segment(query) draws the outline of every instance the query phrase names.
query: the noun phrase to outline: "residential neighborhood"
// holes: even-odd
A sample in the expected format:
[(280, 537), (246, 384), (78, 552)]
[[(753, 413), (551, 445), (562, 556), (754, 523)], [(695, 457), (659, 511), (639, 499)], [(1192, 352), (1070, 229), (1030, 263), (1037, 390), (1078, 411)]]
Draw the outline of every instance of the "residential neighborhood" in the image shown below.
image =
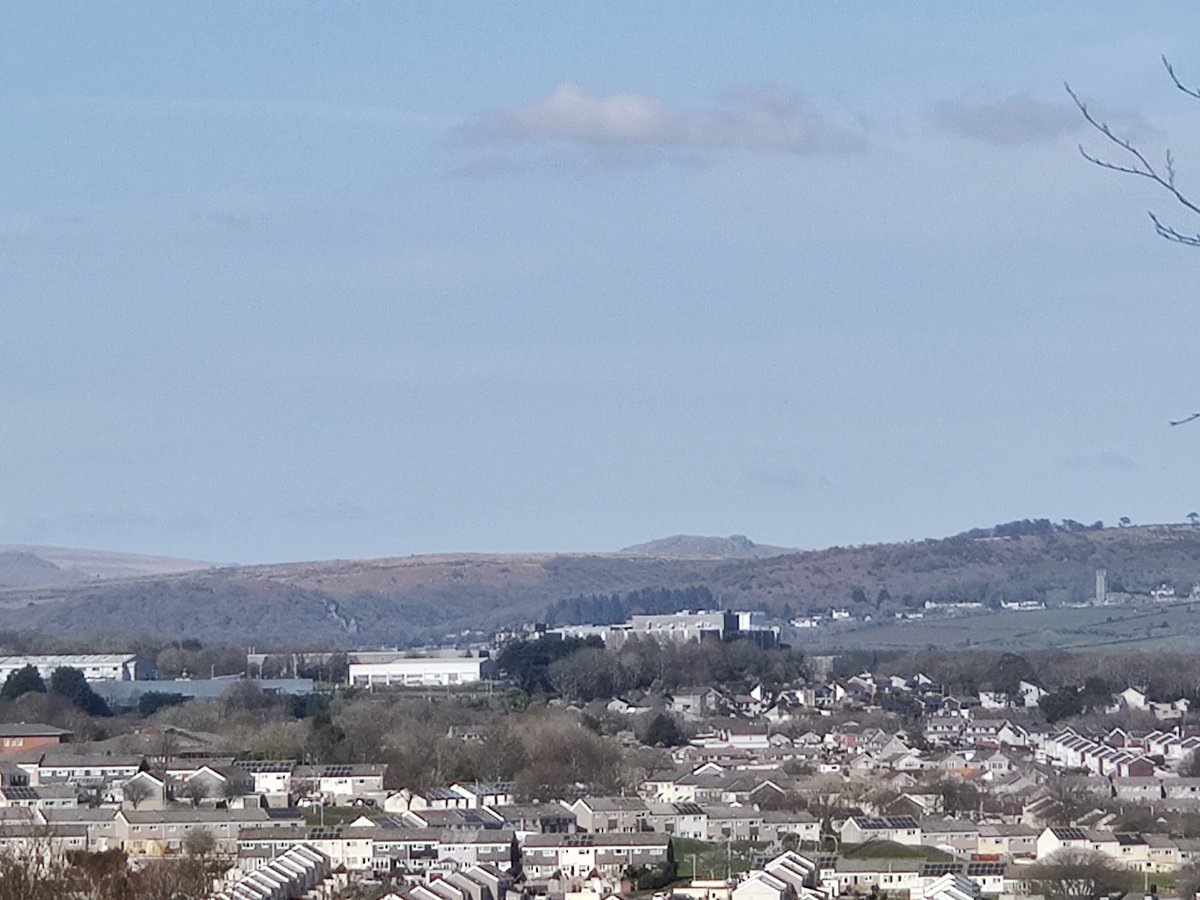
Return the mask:
[[(132, 861), (185, 859), (197, 842), (218, 865), (214, 896), (243, 897), (290, 872), (302, 883), (344, 891), (383, 882), (416, 900), (475, 900), (485, 892), (550, 898), (604, 897), (650, 883), (669, 885), (675, 895), (746, 900), (899, 892), (945, 900), (1034, 893), (1045, 862), (1082, 852), (1165, 887), (1200, 860), (1200, 773), (1192, 769), (1200, 738), (1183, 725), (1188, 702), (1155, 703), (1133, 688), (1114, 695), (1107, 709), (1114, 715), (1133, 711), (1152, 728), (1055, 726), (1035, 715), (1041, 687), (1022, 680), (1012, 692), (951, 696), (932, 676), (861, 673), (769, 687), (761, 681), (738, 691), (715, 685), (577, 704), (553, 699), (550, 707), (569, 718), (597, 714), (630, 724), (665, 715), (678, 722), (682, 739), (619, 793), (603, 793), (578, 780), (552, 796), (528, 796), (528, 788), (509, 781), (460, 780), (422, 786), (397, 784), (386, 762), (317, 763), (297, 758), (263, 759), (232, 752), (223, 736), (174, 727), (144, 729), (121, 743), (77, 740), (69, 730), (32, 722), (0, 724), (0, 849), (47, 844), (61, 853), (121, 851)], [(471, 743), (489, 740), (485, 731), (450, 727), (443, 740)], [(413, 689), (371, 683), (369, 696), (387, 700), (379, 691)]]

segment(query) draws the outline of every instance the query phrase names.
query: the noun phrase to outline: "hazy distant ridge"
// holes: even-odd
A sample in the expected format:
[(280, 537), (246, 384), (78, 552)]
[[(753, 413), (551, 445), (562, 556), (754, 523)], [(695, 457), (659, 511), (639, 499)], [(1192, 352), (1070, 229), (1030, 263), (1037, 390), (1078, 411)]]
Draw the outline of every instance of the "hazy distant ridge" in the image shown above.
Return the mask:
[[(1107, 570), (1109, 592), (1148, 592), (1167, 584), (1184, 596), (1200, 585), (1200, 524), (1120, 528), (1045, 528), (1031, 521), (945, 539), (791, 552), (736, 538), (674, 538), (608, 554), (464, 554), (217, 568), (123, 579), (86, 580), (43, 587), (11, 587), (0, 591), (0, 604), (18, 629), (68, 636), (155, 634), (213, 642), (235, 641), (262, 646), (321, 644), (351, 646), (409, 645), (428, 641), (457, 641), (514, 623), (543, 621), (552, 605), (571, 598), (625, 596), (638, 591), (706, 589), (720, 608), (758, 610), (786, 621), (840, 607), (881, 620), (898, 611), (920, 609), (926, 600), (998, 605), (1003, 601), (1037, 599), (1053, 609), (1092, 601), (1098, 568)], [(35, 560), (16, 556), (5, 563), (14, 571), (55, 573)], [(1064, 608), (1060, 619), (1068, 621), (1077, 611)]]
[(800, 552), (796, 549), (757, 544), (742, 534), (725, 537), (686, 535), (675, 535), (623, 548), (620, 552), (624, 554), (651, 557), (689, 559), (761, 559)]
[(211, 563), (154, 556), (80, 549), (23, 545), (0, 545), (0, 588), (46, 587), (76, 583), (81, 581), (170, 575), (210, 568)]

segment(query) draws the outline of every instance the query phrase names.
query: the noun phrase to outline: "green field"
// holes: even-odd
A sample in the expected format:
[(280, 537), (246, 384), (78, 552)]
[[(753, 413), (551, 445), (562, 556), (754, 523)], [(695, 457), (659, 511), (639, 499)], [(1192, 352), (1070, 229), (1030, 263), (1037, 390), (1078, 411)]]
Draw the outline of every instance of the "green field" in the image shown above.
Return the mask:
[(1053, 609), (1027, 612), (1004, 611), (900, 621), (872, 622), (803, 636), (797, 644), (812, 653), (862, 649), (945, 650), (985, 649), (998, 650), (1064, 649), (1102, 652), (1167, 651), (1192, 651), (1200, 642), (1200, 603), (1188, 601), (1164, 603), (1143, 603), (1135, 605)]
[(673, 840), (678, 874), (682, 879), (691, 880), (695, 871), (695, 877), (703, 879), (725, 877), (727, 871), (736, 874), (748, 872), (755, 858), (764, 855), (768, 844), (764, 842), (735, 841), (728, 843), (715, 843), (679, 838)]

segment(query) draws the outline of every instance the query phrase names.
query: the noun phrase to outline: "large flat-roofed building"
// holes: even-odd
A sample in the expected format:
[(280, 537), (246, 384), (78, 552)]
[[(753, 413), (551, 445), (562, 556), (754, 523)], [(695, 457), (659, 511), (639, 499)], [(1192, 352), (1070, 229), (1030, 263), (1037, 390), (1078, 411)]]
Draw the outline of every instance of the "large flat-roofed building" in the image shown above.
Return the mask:
[(36, 668), (44, 680), (48, 681), (55, 669), (67, 667), (79, 670), (88, 682), (105, 681), (127, 681), (151, 679), (156, 675), (152, 664), (132, 654), (76, 654), (72, 655), (40, 655), (0, 656), (0, 684), (13, 673), (30, 665)]
[(397, 655), (389, 660), (378, 660), (370, 662), (352, 662), (349, 666), (349, 684), (359, 686), (449, 686), (467, 684), (492, 679), (498, 676), (498, 665), (489, 657), (406, 657)]
[(547, 630), (545, 635), (563, 638), (580, 638), (599, 637), (609, 646), (619, 647), (630, 637), (651, 637), (657, 640), (684, 643), (693, 641), (747, 639), (764, 648), (778, 647), (780, 630), (778, 626), (768, 626), (760, 623), (761, 615), (756, 612), (734, 611), (685, 611), (667, 614), (634, 614), (628, 622), (612, 625), (566, 625)]
[(742, 639), (751, 640), (763, 648), (777, 647), (780, 629), (759, 624), (760, 613), (740, 611), (683, 611), (678, 613), (655, 615), (633, 615), (626, 626), (616, 626), (623, 631), (618, 640), (631, 635), (646, 636), (678, 642)]

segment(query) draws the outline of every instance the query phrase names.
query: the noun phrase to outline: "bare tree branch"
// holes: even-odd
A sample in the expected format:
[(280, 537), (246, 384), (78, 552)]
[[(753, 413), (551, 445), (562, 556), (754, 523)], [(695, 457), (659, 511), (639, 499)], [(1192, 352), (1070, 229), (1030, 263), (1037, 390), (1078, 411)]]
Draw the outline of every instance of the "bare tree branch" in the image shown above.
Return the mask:
[[(1130, 139), (1119, 136), (1105, 119), (1097, 117), (1068, 83), (1065, 88), (1087, 124), (1119, 151), (1117, 161), (1088, 151), (1083, 145), (1079, 144), (1079, 152), (1088, 161), (1104, 169), (1148, 179), (1166, 191), (1182, 206), (1193, 214), (1200, 215), (1200, 204), (1192, 200), (1177, 186), (1175, 160), (1170, 150), (1166, 151), (1163, 163), (1159, 165), (1152, 162)], [(1153, 211), (1149, 211), (1149, 216), (1157, 234), (1167, 240), (1188, 246), (1200, 247), (1200, 233), (1192, 234), (1181, 231), (1167, 224)], [(1173, 83), (1181, 92), (1200, 100), (1200, 89), (1191, 89), (1181, 83), (1165, 56), (1163, 62)], [(1128, 159), (1119, 160), (1122, 154)]]
[[(1105, 169), (1150, 180), (1171, 195), (1177, 203), (1190, 213), (1200, 216), (1200, 204), (1192, 200), (1178, 187), (1175, 160), (1171, 151), (1167, 148), (1162, 166), (1156, 166), (1130, 139), (1119, 136), (1105, 119), (1096, 116), (1068, 83), (1064, 83), (1065, 88), (1086, 123), (1116, 150), (1116, 160), (1090, 152), (1081, 143), (1078, 149), (1083, 158), (1095, 165)], [(1151, 209), (1148, 215), (1158, 236), (1175, 243), (1191, 247), (1200, 247), (1200, 234), (1181, 231), (1164, 221)], [(1200, 100), (1200, 88), (1187, 87), (1180, 79), (1171, 63), (1164, 54), (1161, 59), (1168, 76), (1175, 88), (1190, 98)], [(1169, 426), (1178, 426), (1200, 419), (1200, 412), (1169, 421)]]

